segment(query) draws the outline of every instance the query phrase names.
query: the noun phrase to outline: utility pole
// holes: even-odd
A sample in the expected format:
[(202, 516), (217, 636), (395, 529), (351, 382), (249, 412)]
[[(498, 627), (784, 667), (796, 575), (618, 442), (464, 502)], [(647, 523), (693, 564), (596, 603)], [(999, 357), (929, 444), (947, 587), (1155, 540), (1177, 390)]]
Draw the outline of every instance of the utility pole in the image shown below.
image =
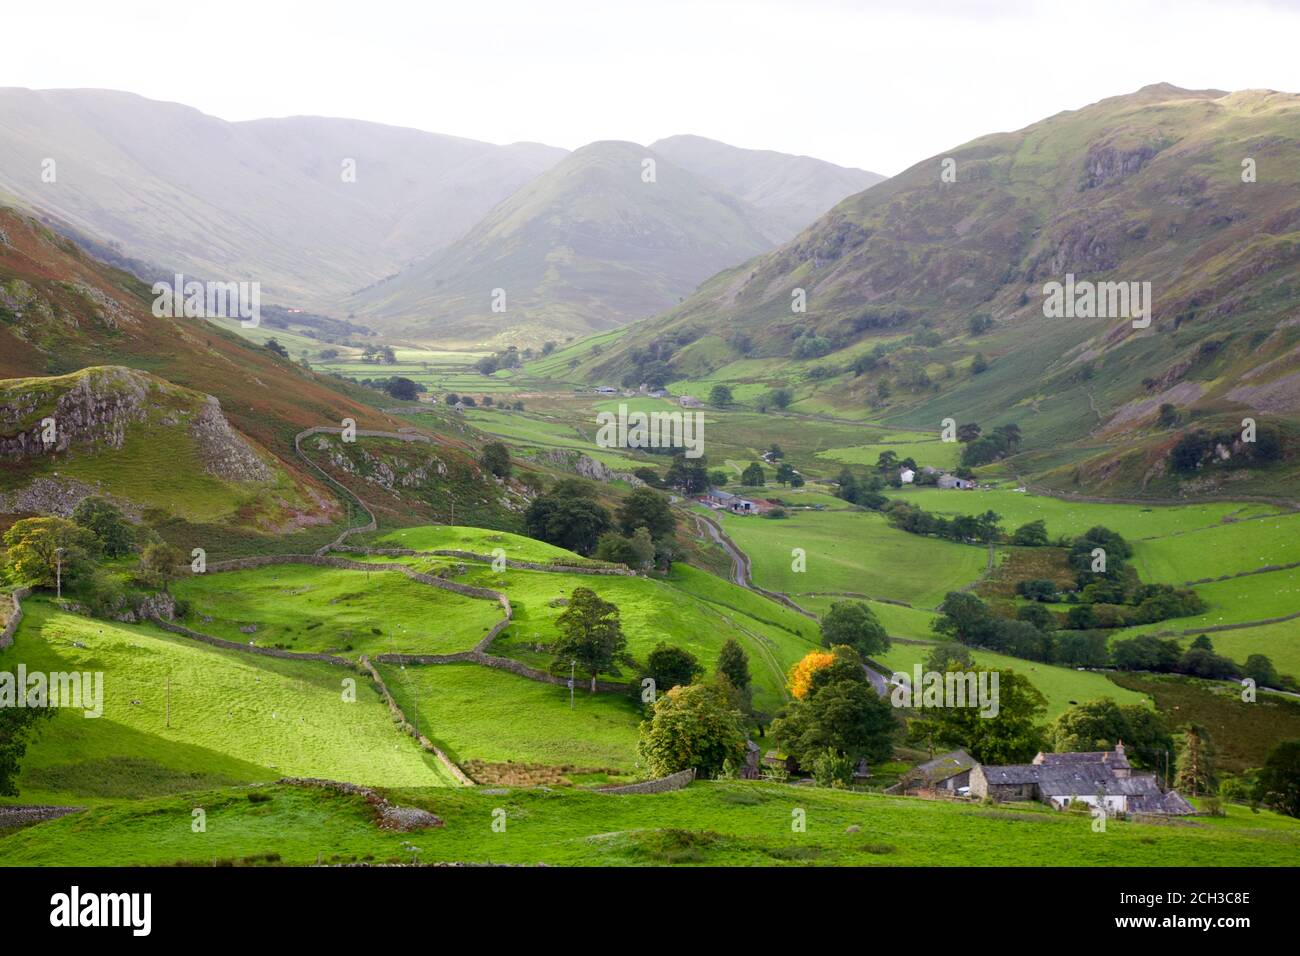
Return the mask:
[(165, 679), (165, 727), (170, 730), (170, 674), (168, 673)]
[(569, 681), (570, 697), (570, 706), (572, 710), (574, 706), (575, 671), (576, 665), (576, 660), (571, 660), (571, 676)]
[(61, 555), (65, 549), (62, 547), (55, 547), (56, 563), (56, 597), (61, 600)]

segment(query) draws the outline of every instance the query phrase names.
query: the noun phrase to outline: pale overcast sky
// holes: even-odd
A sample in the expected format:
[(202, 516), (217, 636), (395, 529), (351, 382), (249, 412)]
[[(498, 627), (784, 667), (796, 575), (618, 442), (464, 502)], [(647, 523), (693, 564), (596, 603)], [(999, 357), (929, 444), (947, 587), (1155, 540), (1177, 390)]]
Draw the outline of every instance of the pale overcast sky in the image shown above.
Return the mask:
[(1162, 80), (1190, 88), (1300, 90), (1300, 0), (1095, 0), (1052, 3), (1027, 0), (956, 0), (952, 3), (867, 0), (472, 0), (458, 3), (411, 0), (189, 0), (185, 2), (63, 0), (5, 5), (0, 86), (112, 88), (187, 104), (228, 120), (306, 114), (361, 118), (500, 143), (529, 140), (571, 148), (599, 139), (653, 140), (676, 133), (695, 133), (742, 146), (800, 153), (889, 174), (984, 133), (1018, 128), (1045, 116)]

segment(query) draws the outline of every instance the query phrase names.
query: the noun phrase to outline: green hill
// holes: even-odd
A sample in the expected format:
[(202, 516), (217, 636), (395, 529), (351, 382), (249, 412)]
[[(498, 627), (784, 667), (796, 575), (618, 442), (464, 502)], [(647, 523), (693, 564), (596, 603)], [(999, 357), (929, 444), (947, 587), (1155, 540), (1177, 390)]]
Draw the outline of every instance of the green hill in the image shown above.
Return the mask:
[[(1269, 469), (1203, 468), (1190, 483), (1171, 473), (1167, 456), (1180, 437), (1195, 429), (1240, 431), (1243, 416), (1279, 430), (1288, 447), (1294, 444), (1300, 407), (1300, 329), (1292, 315), (1300, 263), (1300, 96), (1266, 91), (1189, 91), (1162, 84), (1054, 116), (1015, 132), (990, 135), (950, 150), (844, 201), (781, 248), (713, 277), (679, 307), (631, 329), (599, 354), (586, 353), (568, 377), (637, 382), (652, 368), (687, 386), (702, 379), (741, 383), (745, 402), (774, 385), (793, 388), (794, 410), (935, 430), (947, 416), (991, 426), (1015, 421), (1025, 433), (1022, 469), (1056, 488), (1102, 487), (1165, 495), (1214, 492), (1230, 481), (1238, 493), (1284, 494), (1294, 463)], [(1070, 276), (1089, 282), (1151, 283), (1151, 326), (1136, 329), (1130, 317), (1086, 319), (1046, 318), (1044, 286)], [(792, 312), (792, 295), (803, 289), (807, 313)], [(1163, 404), (1172, 405), (1177, 421), (1156, 421)], [(1253, 161), (1254, 181), (1243, 181), (1245, 160)], [(978, 315), (988, 328), (971, 328)]]
[[(772, 246), (776, 238), (764, 213), (635, 143), (600, 142), (581, 148), (510, 197), (445, 251), (356, 296), (350, 306), (382, 329), (418, 341), (464, 344), (490, 340), (521, 344), (539, 344), (547, 338), (610, 327), (655, 314), (673, 305), (707, 276)], [(505, 291), (505, 312), (493, 312), (494, 289)], [(643, 160), (655, 160), (654, 182), (643, 181)]]

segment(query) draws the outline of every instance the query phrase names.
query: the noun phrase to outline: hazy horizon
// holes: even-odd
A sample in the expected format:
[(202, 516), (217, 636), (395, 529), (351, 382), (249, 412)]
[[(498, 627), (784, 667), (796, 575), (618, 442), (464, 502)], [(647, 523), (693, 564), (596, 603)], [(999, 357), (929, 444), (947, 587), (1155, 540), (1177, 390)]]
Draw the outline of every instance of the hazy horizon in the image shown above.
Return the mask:
[[(571, 150), (601, 139), (644, 143), (688, 133), (743, 147), (804, 155), (888, 175), (982, 134), (1018, 129), (1042, 118), (1161, 81), (1187, 88), (1300, 90), (1300, 61), (1290, 48), (1300, 29), (1300, 2), (1271, 0), (1243, 3), (1103, 0), (1090, 8), (1082, 30), (1079, 12), (1025, 0), (998, 4), (974, 0), (901, 11), (881, 2), (757, 0), (693, 3), (671, 0), (636, 13), (628, 5), (565, 0), (543, 9), (514, 0), (413, 9), (382, 0), (359, 7), (335, 0), (304, 7), (272, 7), (243, 0), (175, 9), (154, 0), (130, 0), (109, 10), (86, 0), (72, 0), (57, 7), (8, 10), (12, 44), (0, 66), (0, 87), (110, 89), (183, 104), (228, 121), (307, 115), (364, 120), (495, 143), (538, 142)], [(260, 24), (245, 34), (221, 34), (219, 22)], [(215, 51), (214, 35), (228, 42), (228, 49)], [(850, 97), (861, 112), (844, 112)]]

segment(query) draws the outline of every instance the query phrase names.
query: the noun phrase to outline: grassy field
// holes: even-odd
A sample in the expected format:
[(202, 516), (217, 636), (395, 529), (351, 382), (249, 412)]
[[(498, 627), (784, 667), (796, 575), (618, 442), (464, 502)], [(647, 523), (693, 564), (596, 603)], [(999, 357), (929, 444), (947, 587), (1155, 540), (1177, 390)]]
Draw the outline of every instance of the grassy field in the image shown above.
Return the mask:
[(1300, 514), (1284, 514), (1253, 520), (1218, 525), (1161, 538), (1135, 542), (1133, 563), (1144, 580), (1180, 583), (1258, 569), (1264, 566), (1300, 562)]
[(831, 461), (846, 464), (875, 466), (880, 455), (886, 451), (893, 451), (899, 459), (913, 458), (920, 467), (931, 466), (948, 470), (957, 468), (962, 446), (956, 442), (941, 442), (936, 435), (923, 433), (901, 431), (878, 433), (872, 440), (856, 445), (828, 449), (818, 453), (817, 457)]
[(1002, 516), (1001, 524), (1009, 531), (1031, 521), (1044, 520), (1050, 537), (1077, 535), (1096, 525), (1106, 526), (1132, 541), (1216, 526), (1228, 520), (1273, 513), (1278, 510), (1267, 505), (1221, 502), (1170, 506), (1084, 503), (1018, 492), (1010, 488), (1000, 488), (963, 491), (928, 488), (915, 488), (888, 492), (892, 496), (940, 514), (981, 514), (989, 509)]
[(1115, 632), (1120, 636), (1211, 627), (1216, 625), (1264, 620), (1300, 612), (1300, 567), (1228, 579), (1195, 586), (1194, 590), (1208, 604), (1204, 614), (1161, 621), (1154, 624), (1125, 629)]
[[(1108, 697), (1122, 704), (1141, 703), (1147, 699), (1143, 694), (1121, 687), (1108, 680), (1105, 674), (1038, 663), (985, 651), (977, 651), (972, 652), (977, 664), (1001, 670), (1013, 671), (1028, 678), (1048, 701), (1047, 720), (1053, 719), (1075, 704)], [(922, 663), (932, 649), (932, 645), (895, 642), (887, 652), (879, 658), (879, 662), (910, 675), (915, 664)]]
[(538, 540), (506, 532), (463, 526), (428, 525), (356, 536), (353, 541), (364, 546), (379, 548), (402, 548), (421, 551), (444, 550), (460, 550), (489, 555), (495, 548), (502, 548), (508, 559), (535, 562), (557, 562), (569, 565), (597, 564), (568, 550)]
[[(804, 512), (782, 520), (720, 515), (724, 530), (750, 556), (755, 583), (766, 588), (786, 592), (793, 596), (810, 593), (847, 592), (897, 600), (922, 608), (935, 607), (947, 593), (979, 579), (987, 564), (986, 549), (917, 536), (892, 528), (880, 515), (867, 512), (833, 513)], [(792, 548), (804, 548), (808, 560), (805, 573), (792, 570)]]
[[(442, 767), (397, 730), (369, 681), (349, 670), (323, 663), (276, 660), (217, 649), (141, 625), (116, 624), (63, 613), (39, 598), (25, 601), (26, 615), (13, 646), (0, 654), (0, 669), (13, 671), (21, 661), (31, 671), (102, 671), (104, 675), (104, 714), (95, 720), (63, 708), (42, 728), (23, 761), (19, 784), (22, 802), (59, 804), (175, 793), (224, 785), (273, 781), (285, 775), (314, 776), (374, 785), (443, 786), (452, 782)], [(343, 701), (343, 679), (356, 679), (356, 702)]]
[(470, 761), (533, 763), (631, 771), (636, 765), (636, 743), (640, 714), (630, 699), (615, 695), (586, 693), (578, 687), (571, 710), (567, 688), (529, 680), (506, 671), (466, 663), (419, 667), (379, 666), (385, 682), (407, 715), (458, 764)]
[[(551, 665), (551, 654), (536, 648), (558, 638), (556, 622), (572, 589), (585, 586), (619, 607), (623, 629), (628, 639), (628, 652), (641, 662), (660, 641), (687, 649), (711, 672), (721, 645), (729, 636), (740, 642), (750, 656), (755, 685), (756, 707), (774, 709), (784, 698), (784, 678), (789, 666), (805, 654), (816, 636), (816, 625), (800, 617), (806, 636), (802, 637), (773, 624), (749, 616), (741, 612), (697, 598), (665, 581), (638, 577), (604, 577), (510, 569), (498, 575), (486, 564), (467, 564), (462, 573), (454, 573), (455, 559), (400, 558), (420, 570), (446, 569), (453, 580), (506, 592), (514, 611), (513, 624), (494, 641), (491, 651), (546, 670)], [(609, 678), (628, 680), (627, 670)]]
[[(472, 649), (503, 615), (497, 602), (466, 597), (411, 580), (396, 572), (377, 571), (373, 573), (303, 565), (278, 565), (260, 569), (188, 576), (174, 585), (175, 595), (189, 604), (189, 612), (181, 622), (195, 630), (224, 639), (303, 652), (327, 652), (356, 658), (363, 654), (396, 653), (451, 653)], [(250, 634), (241, 629), (256, 626)]]
[[(615, 796), (571, 790), (407, 790), (389, 794), (398, 804), (423, 806), (443, 818), (446, 827), (415, 834), (379, 830), (362, 799), (320, 790), (282, 786), (264, 788), (267, 801), (252, 804), (244, 793), (217, 791), (187, 799), (158, 799), (131, 806), (101, 808), (0, 836), (0, 865), (130, 865), (188, 861), (199, 864), (275, 854), (284, 865), (363, 860), (411, 862), (417, 851), (420, 862), (461, 861), (582, 866), (617, 865), (731, 865), (1290, 866), (1300, 851), (1300, 822), (1230, 805), (1226, 817), (1178, 826), (1111, 821), (1103, 834), (1094, 832), (1087, 814), (1058, 813), (1036, 805), (986, 807), (766, 783), (698, 782), (683, 790), (665, 794)], [(207, 833), (192, 834), (189, 824), (195, 804), (207, 809)], [(792, 811), (806, 814), (806, 832), (791, 832)], [(507, 827), (499, 833), (491, 825), (496, 811), (503, 811)]]

